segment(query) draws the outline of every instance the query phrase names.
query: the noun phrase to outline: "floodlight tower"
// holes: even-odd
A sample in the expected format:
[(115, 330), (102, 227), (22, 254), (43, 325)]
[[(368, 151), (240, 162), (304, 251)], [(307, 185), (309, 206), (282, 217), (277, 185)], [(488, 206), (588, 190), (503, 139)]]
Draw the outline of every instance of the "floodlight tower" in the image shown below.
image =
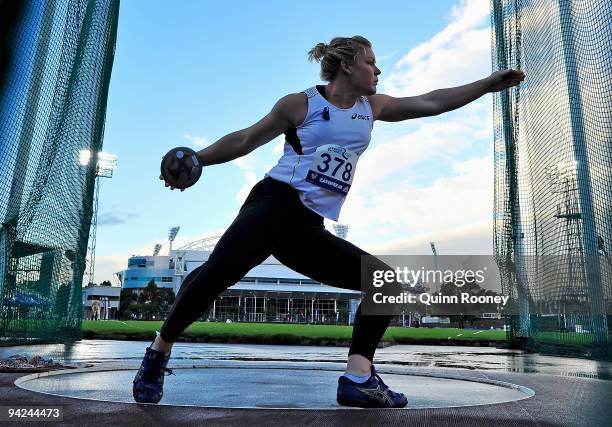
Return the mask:
[[(438, 256), (437, 251), (435, 245), (433, 241), (431, 241), (430, 244), (431, 249), (434, 256), (434, 268), (436, 272), (436, 275), (433, 276), (436, 277), (438, 269)], [(436, 284), (435, 282), (434, 285)]]
[(153, 256), (157, 256), (159, 253), (162, 247), (162, 245), (160, 244), (155, 244), (153, 254)]
[(334, 224), (332, 225), (335, 235), (345, 240), (348, 233), (349, 226), (344, 224)]
[(184, 275), (183, 262), (181, 258), (175, 255), (172, 255), (172, 244), (176, 237), (180, 229), (179, 225), (170, 229), (168, 237), (169, 243), (169, 248), (168, 255), (172, 257), (171, 260), (171, 267), (169, 268), (174, 268), (173, 290), (175, 295), (177, 294)]
[(434, 256), (437, 256), (437, 252), (436, 249), (435, 244), (434, 242), (430, 242), (430, 246), (432, 250)]
[[(92, 219), (90, 229), (90, 236), (88, 242), (87, 255), (86, 259), (89, 264), (85, 275), (87, 284), (93, 283), (95, 270), (95, 255), (96, 243), (97, 221), (99, 193), (101, 182), (99, 178), (112, 178), (114, 169), (116, 169), (118, 156), (116, 155), (102, 152), (95, 153), (96, 160), (95, 183)], [(87, 166), (93, 154), (88, 150), (81, 150), (79, 158), (81, 166)]]
[(168, 239), (169, 241), (169, 255), (171, 250), (172, 252), (172, 243), (175, 239), (178, 232), (180, 230), (180, 226), (178, 226), (171, 228), (169, 231)]

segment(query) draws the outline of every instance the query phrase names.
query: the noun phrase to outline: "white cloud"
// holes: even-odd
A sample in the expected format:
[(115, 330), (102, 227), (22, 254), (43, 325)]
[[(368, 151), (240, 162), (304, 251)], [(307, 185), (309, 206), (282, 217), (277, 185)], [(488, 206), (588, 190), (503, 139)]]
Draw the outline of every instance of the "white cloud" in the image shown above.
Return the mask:
[(210, 144), (208, 140), (203, 136), (195, 136), (188, 133), (187, 133), (182, 136), (187, 139), (194, 145), (200, 147), (206, 147)]
[(381, 87), (385, 93), (394, 96), (412, 96), (422, 94), (436, 89), (457, 86), (488, 76), (491, 72), (489, 9), (489, 0), (463, 0), (453, 8), (451, 14), (451, 22), (439, 33), (429, 40), (420, 44), (409, 51), (403, 58), (398, 61), (388, 77), (381, 75)]
[(279, 140), (275, 142), (273, 140), (273, 147), (271, 151), (271, 153), (278, 156), (283, 154), (284, 150), (285, 141), (283, 139), (279, 139)]
[(451, 167), (453, 174), (448, 177), (437, 178), (429, 186), (421, 187), (413, 185), (408, 181), (395, 181), (391, 188), (384, 182), (377, 185), (365, 196), (356, 188), (358, 197), (348, 197), (339, 222), (349, 224), (352, 230), (351, 234), (359, 240), (374, 242), (377, 238), (388, 239), (390, 235), (412, 235), (433, 232), (438, 229), (461, 228), (467, 224), (491, 222), (493, 198), (493, 160), (490, 154), (484, 157), (452, 162)]
[(245, 156), (233, 160), (231, 163), (239, 168), (243, 171), (244, 180), (244, 184), (234, 196), (240, 205), (245, 201), (251, 189), (258, 179), (258, 176), (256, 172), (257, 164), (256, 151), (253, 151)]
[(283, 153), (284, 140), (284, 136), (281, 135), (268, 143), (273, 147), (267, 152), (256, 149), (247, 155), (233, 160), (232, 163), (243, 171), (244, 175), (244, 184), (235, 195), (237, 201), (241, 204), (245, 201), (251, 189), (263, 175), (267, 171), (274, 165), (267, 163), (262, 165), (262, 158), (267, 158), (271, 153), (276, 158)]
[(256, 167), (257, 163), (255, 156), (255, 152), (252, 152), (247, 155), (242, 157), (237, 158), (231, 161), (231, 163), (239, 168), (244, 171), (252, 171)]
[(406, 180), (411, 174), (411, 167), (428, 162), (437, 170), (443, 171), (450, 167), (456, 156), (468, 149), (480, 151), (492, 142), (492, 122), (490, 117), (492, 110), (490, 99), (486, 98), (464, 106), (460, 115), (450, 118), (441, 117), (431, 121), (415, 122), (410, 131), (398, 134), (391, 131), (397, 124), (381, 123), (377, 124), (373, 133), (371, 145), (359, 161), (353, 187), (360, 192), (379, 192), (378, 188), (372, 186), (392, 177)]
[(430, 242), (434, 242), (439, 255), (459, 255), (463, 254), (478, 255), (491, 255), (493, 246), (492, 237), (492, 226), (489, 221), (484, 223), (478, 223), (444, 229), (439, 229), (432, 232), (419, 234), (409, 238), (393, 240), (382, 244), (373, 245), (368, 248), (371, 253), (377, 255), (391, 254), (396, 255), (431, 255)]
[[(131, 254), (128, 255), (124, 254), (115, 254), (113, 255), (96, 255), (94, 278), (95, 283), (100, 283), (105, 280), (109, 281), (114, 285), (119, 285), (118, 279), (113, 274), (119, 271), (123, 270), (127, 268), (127, 262), (128, 258)], [(152, 249), (148, 250), (152, 252)]]
[(245, 180), (245, 184), (241, 188), (236, 194), (236, 199), (241, 205), (245, 201), (249, 193), (252, 188), (257, 182), (259, 178), (255, 172), (251, 171), (246, 171), (244, 174)]
[[(418, 121), (400, 123), (377, 123), (372, 139), (372, 145), (360, 159), (353, 187), (341, 214), (340, 221), (350, 225), (349, 239), (373, 253), (430, 253), (429, 241), (439, 242), (442, 253), (469, 253), (487, 254), (492, 252), (493, 161), (492, 154), (492, 109), (490, 97), (484, 97), (454, 112)], [(488, 76), (491, 70), (489, 17), (489, 4), (487, 0), (462, 1), (451, 11), (449, 24), (431, 39), (413, 48), (397, 62), (383, 84), (386, 93), (397, 96), (416, 95), (436, 89), (461, 85)], [(417, 171), (425, 171), (428, 177), (421, 177)], [(473, 153), (470, 159), (465, 153)]]

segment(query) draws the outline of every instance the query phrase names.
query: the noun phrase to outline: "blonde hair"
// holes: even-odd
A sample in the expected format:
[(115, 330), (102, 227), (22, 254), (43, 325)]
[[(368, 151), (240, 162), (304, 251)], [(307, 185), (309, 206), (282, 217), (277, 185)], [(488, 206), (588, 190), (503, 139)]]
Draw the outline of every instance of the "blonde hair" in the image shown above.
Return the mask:
[(365, 49), (372, 47), (371, 43), (364, 37), (357, 35), (349, 38), (345, 37), (336, 37), (331, 40), (329, 44), (321, 43), (317, 43), (308, 53), (308, 57), (309, 61), (314, 61), (321, 62), (321, 70), (320, 75), (322, 80), (326, 81), (330, 81), (335, 77), (339, 70), (341, 61), (344, 60), (350, 64), (354, 64), (360, 55), (365, 55)]

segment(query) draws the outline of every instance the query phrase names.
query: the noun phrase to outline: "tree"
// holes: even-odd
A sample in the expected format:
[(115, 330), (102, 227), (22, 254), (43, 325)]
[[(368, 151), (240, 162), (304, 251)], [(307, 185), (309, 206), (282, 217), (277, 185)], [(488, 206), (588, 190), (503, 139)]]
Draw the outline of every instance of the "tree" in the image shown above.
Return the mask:
[(436, 304), (434, 310), (440, 315), (447, 315), (453, 320), (458, 322), (461, 329), (465, 327), (465, 322), (470, 322), (470, 324), (484, 312), (494, 312), (498, 310), (496, 304), (478, 303), (461, 303), (461, 293), (467, 293), (473, 296), (495, 296), (500, 294), (495, 292), (483, 289), (473, 278), (469, 279), (465, 278), (463, 286), (459, 286), (454, 280), (448, 281), (442, 284), (440, 294), (444, 296), (456, 296), (458, 303), (442, 303)]
[(418, 281), (415, 286), (404, 289), (404, 291), (414, 295), (414, 302), (412, 303), (407, 302), (402, 305), (402, 311), (406, 316), (415, 315), (422, 316), (426, 314), (428, 310), (426, 305), (421, 302), (418, 295), (425, 293), (429, 293), (431, 288), (426, 286), (420, 281)]
[(141, 294), (139, 298), (139, 302), (143, 305), (143, 311), (146, 319), (149, 320), (160, 311), (160, 297), (159, 290), (154, 280), (151, 280)]
[(175, 299), (175, 295), (173, 290), (169, 288), (161, 288), (157, 291), (159, 292), (160, 305), (159, 303), (160, 311), (160, 316), (162, 312), (167, 313), (170, 309)]
[(137, 313), (145, 319), (147, 320), (163, 318), (162, 314), (168, 312), (175, 298), (173, 290), (168, 288), (158, 288), (155, 281), (151, 280), (144, 289), (139, 290), (139, 293), (130, 301), (126, 303), (126, 307), (130, 309), (132, 313)]
[(233, 304), (235, 305), (228, 306), (226, 309), (226, 313), (229, 315), (232, 315), (233, 320), (239, 320), (239, 318), (241, 307), (237, 305)]
[(119, 319), (131, 319), (131, 315), (134, 311), (133, 310), (132, 304), (137, 302), (138, 296), (136, 292), (132, 289), (127, 289), (123, 288), (120, 293), (120, 297), (118, 313), (117, 315)]
[(268, 305), (266, 308), (265, 316), (267, 321), (271, 321), (275, 319), (277, 314), (277, 312), (276, 307), (272, 306), (273, 305)]

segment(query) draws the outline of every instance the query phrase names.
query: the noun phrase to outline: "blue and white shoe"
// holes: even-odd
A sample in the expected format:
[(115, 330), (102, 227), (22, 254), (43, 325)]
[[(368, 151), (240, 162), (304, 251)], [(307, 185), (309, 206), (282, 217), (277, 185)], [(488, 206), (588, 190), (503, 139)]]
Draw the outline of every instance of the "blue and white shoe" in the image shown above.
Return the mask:
[(371, 367), (371, 375), (369, 379), (363, 383), (357, 383), (342, 375), (338, 380), (337, 397), (337, 401), (339, 405), (366, 408), (402, 408), (406, 406), (408, 402), (406, 396), (401, 393), (394, 392), (387, 386), (376, 372), (373, 364)]
[(158, 403), (163, 396), (164, 372), (168, 372), (171, 376), (173, 374), (172, 370), (166, 367), (170, 357), (170, 352), (167, 356), (164, 352), (157, 351), (147, 346), (146, 352), (140, 367), (133, 381), (133, 396), (136, 402), (143, 403)]

